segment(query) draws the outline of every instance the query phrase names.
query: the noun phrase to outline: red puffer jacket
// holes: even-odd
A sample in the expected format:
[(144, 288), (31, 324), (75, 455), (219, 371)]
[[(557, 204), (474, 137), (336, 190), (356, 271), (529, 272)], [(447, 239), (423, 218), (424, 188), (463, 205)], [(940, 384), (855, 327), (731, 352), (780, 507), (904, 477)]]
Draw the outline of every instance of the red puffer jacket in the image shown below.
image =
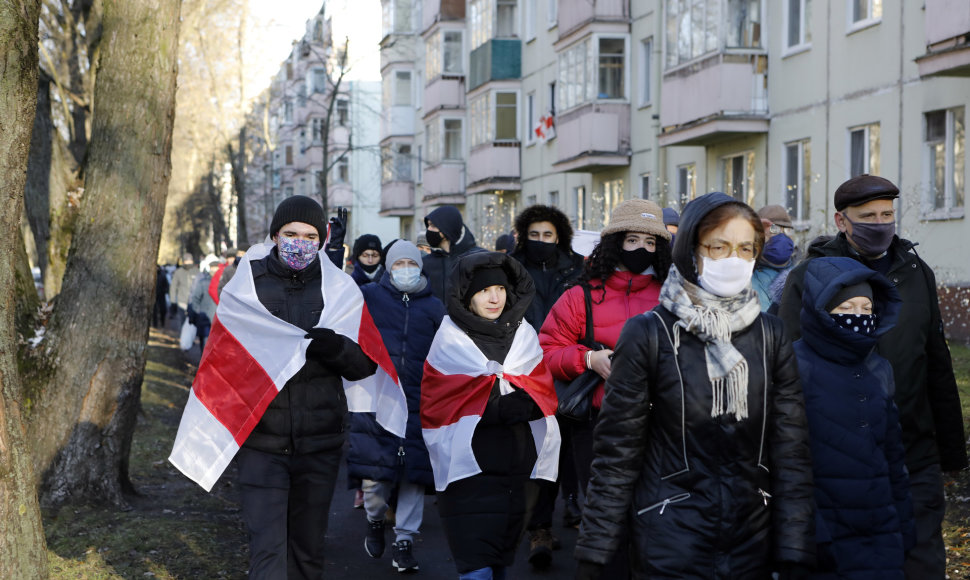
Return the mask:
[[(634, 274), (627, 271), (617, 271), (606, 280), (606, 293), (596, 287), (600, 285), (600, 280), (592, 280), (592, 308), (595, 340), (609, 348), (614, 348), (624, 324), (629, 318), (650, 310), (658, 305), (661, 285), (652, 275)], [(577, 285), (567, 290), (553, 306), (540, 330), (539, 341), (544, 353), (544, 361), (555, 379), (571, 380), (585, 372), (585, 354), (588, 348), (578, 343), (585, 333), (586, 325), (585, 307), (582, 288)], [(593, 394), (593, 406), (598, 409), (604, 395), (604, 387), (602, 382)]]

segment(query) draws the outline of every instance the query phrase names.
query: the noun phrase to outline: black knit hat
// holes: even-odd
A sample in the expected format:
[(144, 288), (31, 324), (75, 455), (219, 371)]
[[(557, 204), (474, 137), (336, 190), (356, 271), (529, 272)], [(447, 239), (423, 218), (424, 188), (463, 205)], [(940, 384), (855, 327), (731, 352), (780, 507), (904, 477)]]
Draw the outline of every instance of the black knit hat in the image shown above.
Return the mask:
[(270, 238), (275, 237), (283, 226), (292, 222), (299, 222), (308, 224), (316, 228), (321, 239), (327, 235), (327, 221), (322, 207), (318, 202), (306, 196), (296, 195), (283, 200), (277, 207), (270, 226)]
[(470, 303), (473, 296), (478, 292), (488, 287), (497, 285), (505, 287), (507, 292), (509, 291), (509, 279), (504, 269), (498, 266), (487, 266), (478, 269), (474, 272), (462, 299), (463, 304), (467, 307)]
[(374, 250), (383, 256), (383, 250), (381, 241), (377, 235), (371, 234), (363, 234), (355, 240), (353, 247), (352, 259), (356, 262), (362, 253), (368, 250)]
[(863, 296), (873, 300), (873, 289), (867, 281), (860, 282), (844, 287), (829, 300), (825, 307), (827, 311), (831, 311), (846, 301), (852, 298)]

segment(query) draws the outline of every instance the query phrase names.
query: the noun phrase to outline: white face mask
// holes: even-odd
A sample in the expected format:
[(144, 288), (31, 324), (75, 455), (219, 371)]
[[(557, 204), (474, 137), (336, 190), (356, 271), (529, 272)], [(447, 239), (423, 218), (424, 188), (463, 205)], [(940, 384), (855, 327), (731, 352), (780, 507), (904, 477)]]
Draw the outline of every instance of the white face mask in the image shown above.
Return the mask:
[(699, 277), (699, 284), (704, 290), (721, 297), (730, 297), (739, 293), (750, 284), (755, 262), (732, 256), (717, 261), (702, 255), (702, 273)]
[(405, 267), (392, 270), (390, 274), (392, 284), (402, 292), (411, 292), (417, 289), (420, 284), (421, 276), (421, 269), (414, 267)]

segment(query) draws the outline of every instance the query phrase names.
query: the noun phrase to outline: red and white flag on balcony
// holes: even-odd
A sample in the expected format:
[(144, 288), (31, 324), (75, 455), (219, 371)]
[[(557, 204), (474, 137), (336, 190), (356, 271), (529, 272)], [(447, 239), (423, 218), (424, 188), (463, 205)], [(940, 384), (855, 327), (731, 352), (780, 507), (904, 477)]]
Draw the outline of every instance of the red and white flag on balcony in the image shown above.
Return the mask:
[[(259, 421), (268, 405), (289, 380), (305, 365), (308, 340), (305, 331), (274, 316), (259, 302), (252, 277), (251, 263), (268, 255), (274, 244), (267, 243), (251, 247), (241, 261), (236, 274), (225, 286), (212, 325), (210, 335), (185, 408), (169, 461), (188, 477), (209, 491)], [(330, 328), (358, 343), (365, 354), (379, 365), (375, 374), (360, 381), (343, 380), (349, 411), (375, 413), (381, 426), (400, 437), (404, 437), (407, 417), (406, 399), (390, 358), (355, 281), (331, 263), (322, 250), (320, 256), (324, 308), (316, 326)]]
[(530, 324), (519, 324), (504, 365), (487, 359), (471, 339), (446, 315), (436, 335), (425, 363), (421, 392), (421, 409), (422, 431), (433, 469), (436, 490), (442, 491), (452, 482), (481, 473), (472, 449), (472, 437), (484, 411), (496, 377), (500, 378), (502, 395), (512, 392), (512, 385), (523, 389), (538, 405), (545, 417), (529, 422), (538, 455), (531, 477), (555, 481), (558, 474), (560, 435), (558, 424), (554, 416), (558, 404), (552, 378), (542, 359), (542, 353), (535, 330)]
[(539, 118), (540, 119), (534, 129), (534, 134), (539, 142), (544, 143), (556, 136), (555, 125), (555, 121), (553, 113), (549, 112)]

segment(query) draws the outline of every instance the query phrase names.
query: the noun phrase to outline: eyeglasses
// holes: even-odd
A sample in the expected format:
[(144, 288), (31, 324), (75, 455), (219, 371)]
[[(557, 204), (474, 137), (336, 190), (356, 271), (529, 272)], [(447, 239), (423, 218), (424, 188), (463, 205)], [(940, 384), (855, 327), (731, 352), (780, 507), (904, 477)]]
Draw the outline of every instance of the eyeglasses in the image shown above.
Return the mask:
[(756, 253), (754, 243), (748, 242), (735, 245), (720, 241), (716, 241), (709, 244), (699, 244), (699, 246), (705, 249), (709, 257), (716, 260), (727, 258), (734, 253), (740, 258), (749, 261), (754, 260)]
[(771, 224), (768, 229), (768, 232), (773, 235), (776, 235), (782, 233), (787, 233), (789, 228), (781, 226), (775, 224)]

